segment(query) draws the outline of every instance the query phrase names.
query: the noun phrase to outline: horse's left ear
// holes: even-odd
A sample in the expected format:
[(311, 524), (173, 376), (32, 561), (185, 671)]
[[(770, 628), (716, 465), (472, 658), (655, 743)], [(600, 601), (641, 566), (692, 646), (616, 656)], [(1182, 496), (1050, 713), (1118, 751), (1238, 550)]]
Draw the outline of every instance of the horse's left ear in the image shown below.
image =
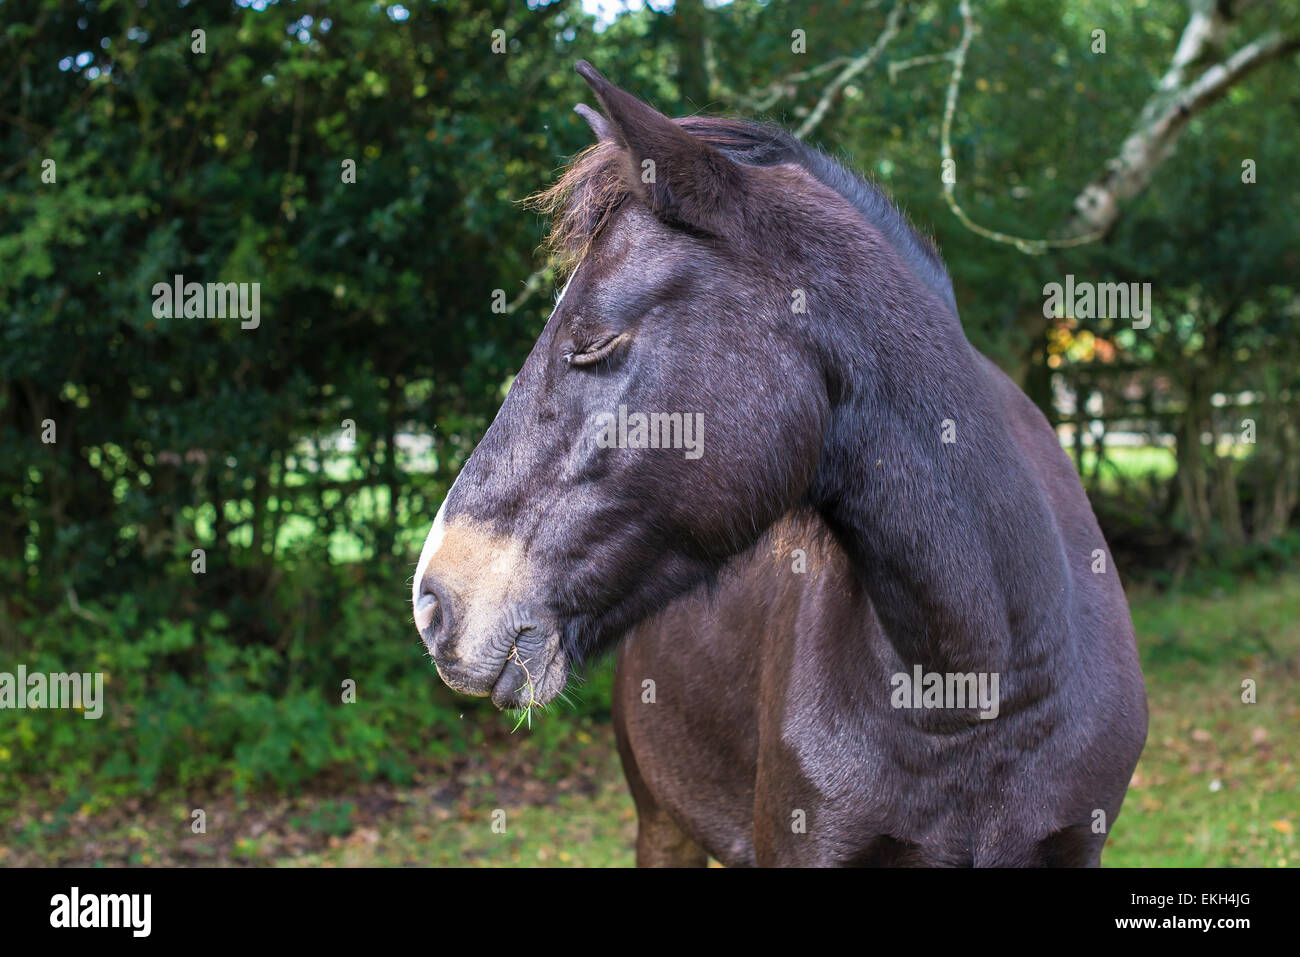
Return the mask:
[(626, 178), (656, 216), (670, 225), (684, 226), (716, 235), (725, 234), (737, 217), (746, 185), (744, 171), (740, 166), (645, 103), (609, 82), (584, 59), (574, 68), (590, 84), (606, 114), (610, 136), (624, 151), (627, 159)]
[(573, 110), (586, 121), (598, 141), (614, 141), (614, 134), (608, 122), (600, 113), (583, 103), (578, 103)]

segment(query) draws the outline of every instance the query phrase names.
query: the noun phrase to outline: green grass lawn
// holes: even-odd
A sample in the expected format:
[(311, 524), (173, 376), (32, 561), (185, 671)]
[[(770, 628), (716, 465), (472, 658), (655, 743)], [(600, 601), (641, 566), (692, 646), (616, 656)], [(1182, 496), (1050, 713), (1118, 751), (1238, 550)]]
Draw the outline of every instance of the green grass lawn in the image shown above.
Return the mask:
[[(100, 811), (52, 806), (34, 794), (17, 810), (21, 825), (5, 830), (0, 864), (182, 864), (290, 866), (631, 866), (636, 821), (606, 722), (555, 708), (535, 716), (533, 728), (511, 733), (514, 716), (466, 708), (466, 740), (478, 742), (449, 761), (431, 762), (410, 784), (324, 785), (296, 797), (236, 797), (229, 793), (170, 795)], [(1266, 582), (1241, 582), (1235, 590), (1203, 595), (1136, 593), (1130, 597), (1147, 681), (1151, 718), (1149, 740), (1103, 860), (1107, 866), (1288, 866), (1297, 861), (1295, 826), (1300, 825), (1300, 789), (1296, 746), (1300, 722), (1300, 574)], [(190, 828), (190, 811), (197, 806), (207, 810), (207, 832), (195, 835)], [(1243, 679), (1256, 682), (1257, 704), (1241, 702)], [(593, 680), (587, 692), (598, 695), (606, 682)]]
[[(1297, 862), (1296, 828), (1300, 825), (1300, 776), (1297, 772), (1297, 743), (1300, 739), (1300, 578), (1290, 576), (1271, 583), (1242, 582), (1235, 591), (1202, 597), (1134, 595), (1131, 600), (1146, 678), (1151, 716), (1148, 742), (1103, 861), (1110, 866), (1290, 866)], [(1244, 679), (1255, 681), (1257, 704), (1242, 703)]]
[[(1109, 465), (1110, 473), (1118, 473), (1131, 480), (1150, 475), (1163, 479), (1171, 478), (1178, 470), (1173, 450), (1157, 446), (1131, 446), (1111, 445), (1106, 448), (1106, 461)], [(1085, 449), (1083, 467), (1085, 474), (1090, 474), (1096, 465), (1096, 452), (1090, 447)], [(1103, 469), (1103, 481), (1114, 476)], [(1073, 455), (1073, 449), (1067, 446), (1067, 450)]]

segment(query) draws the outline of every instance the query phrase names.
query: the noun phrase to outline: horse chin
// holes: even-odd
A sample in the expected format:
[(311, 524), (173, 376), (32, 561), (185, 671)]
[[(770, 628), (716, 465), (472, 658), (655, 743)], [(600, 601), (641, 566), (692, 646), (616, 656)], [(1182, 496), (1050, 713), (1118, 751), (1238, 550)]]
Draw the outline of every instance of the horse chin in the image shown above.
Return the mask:
[(538, 641), (518, 641), (505, 661), (501, 672), (490, 692), (491, 701), (499, 709), (517, 709), (547, 705), (561, 693), (566, 685), (570, 674), (570, 667), (567, 656), (561, 647), (558, 633), (552, 632)]

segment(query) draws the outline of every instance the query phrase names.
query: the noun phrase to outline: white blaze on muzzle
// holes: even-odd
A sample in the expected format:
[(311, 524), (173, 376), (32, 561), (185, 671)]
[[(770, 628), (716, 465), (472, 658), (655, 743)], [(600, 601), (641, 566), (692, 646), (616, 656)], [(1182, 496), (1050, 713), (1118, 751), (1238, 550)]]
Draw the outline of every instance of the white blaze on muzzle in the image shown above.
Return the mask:
[(439, 509), (429, 533), (423, 546), (413, 583), (413, 605), (418, 604), (421, 591), (421, 585), (429, 564), (440, 548), (445, 536), (445, 513), (448, 501), (455, 486), (454, 481)]

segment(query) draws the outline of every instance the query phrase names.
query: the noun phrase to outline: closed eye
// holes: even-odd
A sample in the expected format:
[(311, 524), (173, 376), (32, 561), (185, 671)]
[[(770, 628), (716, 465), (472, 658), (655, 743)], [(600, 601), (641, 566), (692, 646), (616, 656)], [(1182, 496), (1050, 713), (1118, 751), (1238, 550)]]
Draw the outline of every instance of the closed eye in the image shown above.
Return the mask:
[(564, 355), (566, 362), (572, 366), (585, 366), (594, 364), (607, 357), (627, 338), (627, 334), (617, 334), (594, 342), (578, 351), (571, 352)]

